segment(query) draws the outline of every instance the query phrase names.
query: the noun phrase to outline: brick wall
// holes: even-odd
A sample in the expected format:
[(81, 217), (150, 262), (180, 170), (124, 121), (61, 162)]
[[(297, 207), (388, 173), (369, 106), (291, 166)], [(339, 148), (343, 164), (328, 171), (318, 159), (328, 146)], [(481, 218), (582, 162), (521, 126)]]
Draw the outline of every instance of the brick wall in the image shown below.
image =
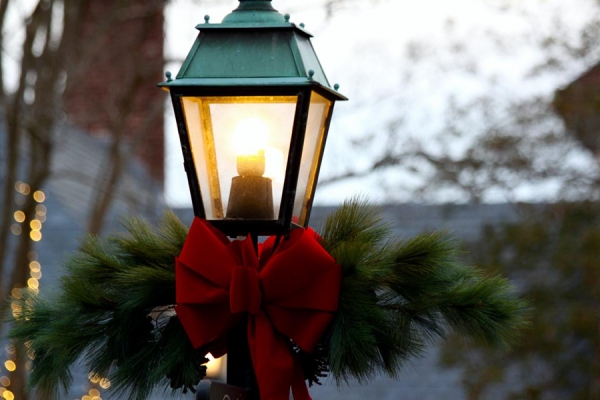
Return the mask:
[(151, 176), (162, 186), (164, 179), (164, 154), (163, 113), (165, 94), (155, 86), (163, 79), (163, 10), (164, 0), (87, 0), (83, 26), (77, 45), (77, 61), (69, 67), (64, 103), (68, 118), (77, 126), (96, 136), (122, 135), (128, 142), (136, 155), (147, 168)]
[(557, 91), (553, 102), (554, 109), (564, 121), (566, 127), (582, 145), (592, 152), (596, 157), (600, 157), (600, 64), (597, 64), (584, 73), (584, 74), (564, 88)]

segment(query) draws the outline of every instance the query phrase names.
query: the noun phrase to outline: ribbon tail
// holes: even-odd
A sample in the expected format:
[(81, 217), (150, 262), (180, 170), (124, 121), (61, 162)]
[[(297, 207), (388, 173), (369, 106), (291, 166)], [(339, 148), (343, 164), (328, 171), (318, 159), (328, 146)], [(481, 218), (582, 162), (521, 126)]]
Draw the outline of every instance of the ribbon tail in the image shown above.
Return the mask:
[[(248, 323), (248, 341), (255, 373), (260, 392), (261, 400), (289, 400), (290, 388), (293, 388), (294, 400), (311, 400), (305, 385), (301, 370), (295, 370), (301, 366), (295, 364), (294, 356), (286, 339), (274, 330), (269, 319), (262, 311), (257, 314), (250, 316)], [(302, 383), (303, 389), (299, 388)]]

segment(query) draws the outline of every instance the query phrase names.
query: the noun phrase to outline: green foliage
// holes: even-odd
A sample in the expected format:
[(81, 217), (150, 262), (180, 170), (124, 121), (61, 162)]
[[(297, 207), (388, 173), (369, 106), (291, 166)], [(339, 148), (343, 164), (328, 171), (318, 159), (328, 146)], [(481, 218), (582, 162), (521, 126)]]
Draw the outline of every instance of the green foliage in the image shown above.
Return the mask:
[(343, 268), (343, 279), (339, 310), (327, 338), (330, 355), (330, 369), (338, 384), (352, 377), (364, 382), (382, 371), (392, 376), (397, 376), (405, 362), (422, 352), (427, 343), (442, 336), (450, 328), (467, 338), (485, 342), (488, 346), (505, 348), (513, 343), (526, 323), (527, 303), (516, 297), (507, 280), (499, 277), (487, 277), (474, 268), (460, 264), (457, 259), (454, 242), (446, 235), (441, 233), (423, 234), (409, 240), (392, 241), (390, 229), (378, 217), (376, 211), (362, 200), (354, 200), (346, 203), (328, 219), (322, 232), (323, 245)]
[(87, 370), (101, 376), (109, 376), (115, 391), (130, 399), (145, 399), (156, 386), (169, 382), (173, 388), (191, 389), (204, 375), (204, 352), (193, 349), (172, 309), (175, 299), (174, 259), (178, 255), (187, 235), (187, 228), (171, 213), (167, 213), (156, 232), (145, 222), (135, 219), (126, 222), (127, 235), (112, 237), (105, 241), (90, 236), (81, 242), (80, 251), (66, 263), (67, 272), (62, 281), (60, 292), (48, 299), (30, 294), (17, 301), (23, 310), (15, 319), (10, 337), (35, 353), (29, 384), (47, 391), (57, 393), (71, 385), (70, 369), (82, 356)]
[[(322, 233), (322, 244), (341, 266), (343, 271), (339, 309), (330, 328), (313, 355), (297, 350), (308, 382), (315, 383), (329, 371), (339, 383), (351, 378), (365, 381), (382, 372), (396, 376), (409, 358), (420, 355), (427, 343), (442, 336), (450, 327), (464, 337), (482, 341), (492, 346), (504, 347), (513, 342), (525, 322), (526, 304), (516, 297), (506, 279), (485, 276), (476, 270), (457, 262), (454, 242), (444, 234), (425, 234), (406, 241), (394, 241), (390, 228), (379, 217), (376, 211), (362, 200), (351, 200), (328, 218)], [(34, 354), (31, 384), (49, 392), (58, 392), (69, 387), (71, 381), (70, 368), (82, 357), (86, 368), (97, 375), (109, 377), (116, 392), (129, 399), (143, 399), (157, 387), (192, 390), (205, 373), (204, 362), (208, 348), (194, 350), (172, 308), (175, 302), (174, 258), (178, 255), (188, 232), (173, 214), (167, 214), (156, 232), (144, 222), (134, 219), (126, 223), (127, 234), (103, 240), (90, 237), (83, 241), (80, 250), (67, 264), (67, 270), (58, 293), (48, 299), (30, 294), (17, 301), (22, 311), (15, 317), (11, 338)]]
[[(473, 399), (486, 398), (487, 391), (503, 381), (507, 386), (507, 398), (550, 398), (593, 399), (600, 398), (600, 385), (597, 380), (600, 373), (600, 337), (597, 330), (600, 325), (600, 267), (600, 204), (585, 202), (522, 208), (523, 222), (487, 228), (484, 238), (471, 246), (476, 262), (487, 270), (500, 271), (514, 278), (535, 309), (530, 326), (512, 352), (497, 352), (485, 347), (468, 345), (453, 336), (443, 351), (444, 364), (463, 367), (466, 388)], [(535, 370), (541, 373), (530, 374)]]

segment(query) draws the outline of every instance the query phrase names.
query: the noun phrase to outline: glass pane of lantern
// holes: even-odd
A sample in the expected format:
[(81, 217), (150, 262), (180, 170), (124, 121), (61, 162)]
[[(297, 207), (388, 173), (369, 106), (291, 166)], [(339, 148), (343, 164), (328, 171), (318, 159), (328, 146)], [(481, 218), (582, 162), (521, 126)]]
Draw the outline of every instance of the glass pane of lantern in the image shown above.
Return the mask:
[(307, 222), (308, 203), (313, 196), (316, 184), (317, 174), (320, 159), (324, 144), (324, 139), (327, 120), (331, 111), (332, 102), (314, 92), (312, 92), (311, 98), (304, 143), (300, 169), (293, 215), (293, 222), (297, 223), (301, 226), (305, 226)]
[(207, 96), (205, 97), (182, 97), (182, 103), (186, 119), (190, 144), (207, 219), (278, 219), (285, 172), (297, 101), (297, 96)]

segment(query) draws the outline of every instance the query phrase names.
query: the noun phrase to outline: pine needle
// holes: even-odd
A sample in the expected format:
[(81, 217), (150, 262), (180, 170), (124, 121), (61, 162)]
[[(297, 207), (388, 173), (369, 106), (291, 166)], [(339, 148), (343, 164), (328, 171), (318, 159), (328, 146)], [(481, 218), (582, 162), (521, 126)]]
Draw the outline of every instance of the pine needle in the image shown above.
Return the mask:
[(518, 338), (520, 332), (527, 323), (527, 303), (517, 297), (513, 289), (505, 279), (498, 277), (485, 277), (473, 267), (465, 266), (457, 261), (455, 240), (444, 232), (423, 234), (404, 241), (391, 240), (389, 228), (381, 221), (374, 209), (361, 199), (355, 199), (346, 203), (329, 218), (322, 233), (324, 245), (344, 270), (339, 311), (333, 323), (328, 342), (330, 346), (330, 370), (339, 385), (352, 377), (363, 383), (383, 372), (395, 378), (410, 358), (421, 355), (426, 345), (443, 337), (449, 327), (467, 339), (483, 341), (489, 345), (506, 348)]
[[(205, 374), (206, 355), (210, 348), (194, 350), (172, 308), (175, 303), (175, 284), (174, 261), (186, 240), (187, 228), (171, 213), (166, 213), (157, 229), (136, 218), (125, 220), (125, 233), (103, 240), (93, 237), (84, 237), (78, 253), (69, 260), (58, 292), (46, 298), (28, 292), (20, 299), (13, 299), (15, 314), (10, 337), (33, 356), (30, 385), (52, 393), (66, 391), (72, 383), (70, 369), (81, 359), (88, 371), (109, 378), (113, 384), (111, 391), (127, 399), (141, 400), (157, 389), (185, 392), (192, 389)], [(481, 341), (491, 346), (507, 348), (518, 339), (520, 332), (527, 323), (528, 304), (518, 297), (508, 280), (497, 276), (485, 276), (475, 268), (461, 264), (456, 256), (454, 239), (444, 233), (431, 233), (400, 241), (394, 239), (389, 226), (364, 199), (356, 198), (348, 201), (328, 218), (321, 233), (323, 246), (343, 268), (339, 308), (329, 329), (315, 354), (301, 354), (304, 370), (310, 373), (309, 382), (317, 382), (328, 369), (339, 385), (353, 378), (363, 383), (382, 373), (396, 377), (411, 358), (421, 355), (427, 344), (442, 338), (450, 328), (467, 339)]]
[(103, 240), (89, 236), (82, 240), (79, 251), (66, 264), (67, 272), (61, 281), (60, 291), (48, 300), (30, 293), (17, 301), (22, 311), (15, 317), (10, 336), (18, 345), (25, 346), (34, 353), (30, 385), (52, 393), (67, 391), (72, 381), (70, 370), (81, 358), (88, 371), (109, 378), (113, 384), (111, 391), (122, 394), (126, 399), (144, 399), (158, 386), (188, 391), (205, 375), (204, 355), (194, 350), (176, 316), (163, 317), (175, 302), (174, 260), (181, 250), (187, 234), (187, 228), (171, 213), (166, 213), (156, 231), (144, 221), (133, 218), (124, 222), (126, 233)]

